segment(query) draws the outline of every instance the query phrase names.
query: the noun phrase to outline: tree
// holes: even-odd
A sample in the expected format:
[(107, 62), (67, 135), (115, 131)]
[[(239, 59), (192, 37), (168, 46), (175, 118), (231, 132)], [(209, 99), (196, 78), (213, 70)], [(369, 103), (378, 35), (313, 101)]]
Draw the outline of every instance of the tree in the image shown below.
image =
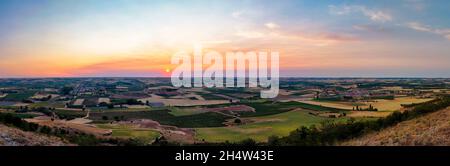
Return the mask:
[(61, 93), (64, 95), (66, 95), (70, 94), (70, 93), (73, 89), (73, 87), (70, 87), (66, 86), (61, 89)]

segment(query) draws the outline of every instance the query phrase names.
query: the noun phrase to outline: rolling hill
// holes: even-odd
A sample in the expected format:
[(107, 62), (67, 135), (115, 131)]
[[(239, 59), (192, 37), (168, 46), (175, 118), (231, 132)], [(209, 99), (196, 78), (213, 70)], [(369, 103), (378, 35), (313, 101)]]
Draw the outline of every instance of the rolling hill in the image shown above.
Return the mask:
[(57, 137), (52, 137), (32, 132), (27, 132), (13, 127), (9, 127), (5, 125), (1, 124), (0, 125), (0, 146), (63, 146), (72, 145), (68, 143)]
[(425, 146), (429, 145), (438, 146), (442, 145), (449, 146), (450, 144), (450, 122), (450, 107), (418, 118), (402, 122), (394, 126), (390, 127), (378, 132), (371, 133), (355, 139), (342, 143), (342, 145), (359, 146), (363, 145), (372, 146)]

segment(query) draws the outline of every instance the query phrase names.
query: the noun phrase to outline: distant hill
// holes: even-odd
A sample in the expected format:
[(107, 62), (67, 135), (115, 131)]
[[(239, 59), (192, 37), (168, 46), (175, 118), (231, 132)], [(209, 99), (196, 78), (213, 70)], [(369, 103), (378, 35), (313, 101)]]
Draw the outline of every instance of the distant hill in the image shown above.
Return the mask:
[(67, 143), (61, 139), (57, 137), (52, 137), (37, 133), (30, 132), (26, 132), (19, 129), (13, 127), (9, 127), (2, 124), (0, 124), (0, 146), (67, 146), (72, 144)]
[(344, 143), (341, 145), (361, 146), (359, 145), (390, 146), (409, 146), (432, 145), (443, 145), (450, 146), (450, 106), (448, 108), (414, 119), (402, 122), (392, 127), (387, 128), (381, 131), (365, 135), (359, 138), (354, 139)]

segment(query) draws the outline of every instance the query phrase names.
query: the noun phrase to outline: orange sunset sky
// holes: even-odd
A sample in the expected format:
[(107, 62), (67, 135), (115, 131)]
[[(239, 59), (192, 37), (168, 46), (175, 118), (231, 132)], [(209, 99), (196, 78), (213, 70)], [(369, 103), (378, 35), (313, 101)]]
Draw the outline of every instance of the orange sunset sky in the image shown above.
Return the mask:
[(170, 56), (179, 50), (191, 50), (194, 44), (202, 44), (205, 49), (212, 49), (220, 52), (233, 51), (280, 51), (280, 76), (323, 77), (450, 77), (450, 2), (445, 0), (427, 1), (418, 0), (378, 1), (251, 1), (228, 1), (224, 0), (208, 1), (187, 0), (183, 1), (149, 1), (89, 0), (77, 1), (73, 0), (61, 1), (54, 0), (32, 1), (25, 0), (17, 1), (4, 0), (0, 2), (0, 77), (60, 77), (147, 76), (151, 77), (166, 76), (175, 66), (170, 64)]

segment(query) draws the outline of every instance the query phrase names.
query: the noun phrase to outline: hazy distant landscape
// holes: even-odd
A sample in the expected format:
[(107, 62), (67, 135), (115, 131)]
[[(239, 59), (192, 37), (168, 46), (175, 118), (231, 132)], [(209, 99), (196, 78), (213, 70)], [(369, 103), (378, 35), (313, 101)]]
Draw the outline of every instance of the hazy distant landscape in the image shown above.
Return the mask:
[[(323, 134), (333, 130), (358, 126), (349, 133), (343, 138), (333, 135), (333, 141), (326, 139), (315, 142), (302, 141), (305, 145), (324, 144), (336, 145), (369, 134), (373, 134), (399, 122), (416, 118), (415, 114), (419, 115), (430, 112), (422, 109), (443, 109), (450, 94), (450, 79), (433, 78), (282, 78), (280, 82), (280, 93), (276, 99), (260, 99), (259, 88), (172, 88), (169, 78), (48, 78), (18, 79), (0, 79), (0, 121), (10, 128), (15, 128), (39, 135), (60, 138), (65, 144), (80, 145), (151, 145), (168, 144), (172, 145), (207, 144), (296, 144), (288, 139), (303, 130), (318, 134)], [(15, 144), (14, 136), (3, 132), (0, 144), (8, 145)], [(33, 139), (24, 144), (34, 145)], [(448, 123), (440, 127), (449, 128)], [(47, 141), (47, 145), (55, 144)], [(400, 143), (392, 145), (404, 145)]]

